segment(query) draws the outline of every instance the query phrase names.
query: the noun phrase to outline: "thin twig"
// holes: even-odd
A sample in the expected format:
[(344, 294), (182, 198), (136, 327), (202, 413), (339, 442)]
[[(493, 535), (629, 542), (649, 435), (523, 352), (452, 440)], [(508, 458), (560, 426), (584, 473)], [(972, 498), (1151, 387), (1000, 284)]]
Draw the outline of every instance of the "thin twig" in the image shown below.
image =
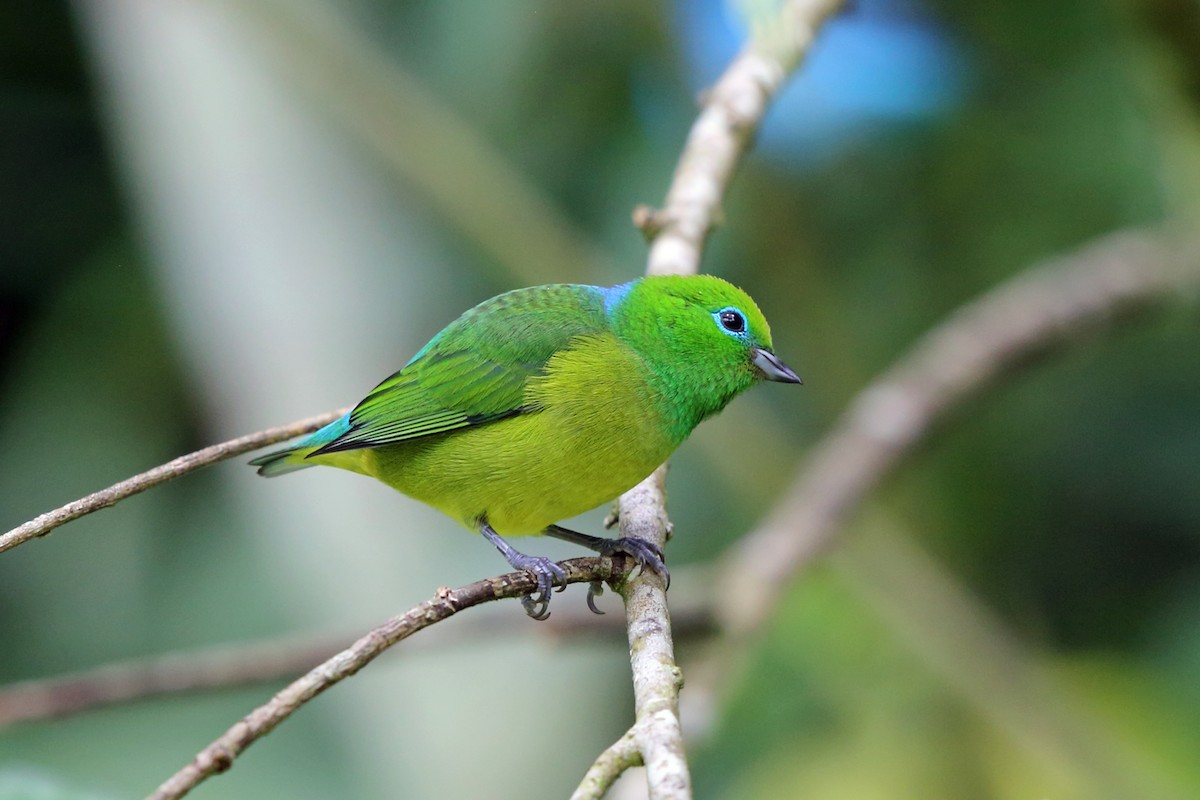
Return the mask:
[(7, 532), (0, 536), (0, 553), (38, 537), (44, 536), (59, 526), (78, 518), (113, 505), (120, 501), (205, 466), (316, 430), (343, 415), (347, 409), (342, 409), (244, 436), (190, 453), (39, 516)]
[(579, 785), (571, 795), (570, 800), (599, 800), (605, 795), (612, 785), (627, 769), (643, 765), (643, 758), (637, 742), (637, 727), (636, 725), (598, 756), (592, 766), (588, 769)]
[[(226, 771), (247, 747), (271, 731), (311, 699), (342, 680), (356, 673), (393, 645), (421, 630), (468, 608), (487, 602), (526, 595), (537, 587), (531, 572), (520, 571), (482, 580), (457, 589), (442, 589), (432, 598), (373, 629), (348, 648), (336, 654), (276, 694), (270, 701), (251, 712), (203, 750), (186, 766), (166, 781), (150, 796), (150, 800), (165, 800), (182, 797), (208, 777)], [(611, 558), (576, 558), (559, 563), (567, 574), (566, 583), (621, 580), (630, 564), (624, 556)]]

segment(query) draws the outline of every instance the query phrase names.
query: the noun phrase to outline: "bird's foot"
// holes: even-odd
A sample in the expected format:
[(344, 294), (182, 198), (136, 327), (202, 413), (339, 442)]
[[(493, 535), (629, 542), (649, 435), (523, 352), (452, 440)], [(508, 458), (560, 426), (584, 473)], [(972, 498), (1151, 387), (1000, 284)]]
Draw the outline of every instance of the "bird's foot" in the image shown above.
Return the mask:
[(624, 554), (633, 558), (642, 569), (649, 569), (663, 577), (668, 589), (670, 585), (670, 573), (666, 566), (663, 552), (658, 545), (641, 539), (629, 537), (623, 537), (614, 539), (601, 539), (597, 544), (596, 549), (601, 555), (610, 556), (620, 554)]
[(521, 604), (528, 616), (535, 620), (545, 620), (549, 615), (549, 604), (555, 584), (559, 584), (557, 591), (562, 592), (566, 587), (566, 571), (551, 559), (544, 557), (518, 554), (519, 557), (509, 560), (514, 569), (522, 569), (529, 572), (537, 580), (537, 590), (522, 597)]
[(549, 604), (555, 583), (560, 584), (558, 591), (566, 589), (567, 572), (550, 558), (524, 555), (511, 546), (484, 519), (479, 522), (480, 533), (496, 547), (514, 569), (528, 571), (536, 580), (537, 590), (521, 597), (521, 603), (528, 616), (536, 620), (545, 620), (549, 615)]
[[(546, 535), (586, 547), (604, 556), (611, 556), (620, 554), (631, 556), (643, 570), (649, 568), (663, 578), (668, 589), (670, 584), (670, 577), (661, 548), (655, 544), (641, 539), (626, 537), (608, 539), (581, 533), (555, 525), (550, 525), (543, 531)], [(595, 613), (602, 613), (595, 606), (595, 598), (599, 596), (602, 590), (598, 583), (593, 583), (588, 593), (588, 606)]]

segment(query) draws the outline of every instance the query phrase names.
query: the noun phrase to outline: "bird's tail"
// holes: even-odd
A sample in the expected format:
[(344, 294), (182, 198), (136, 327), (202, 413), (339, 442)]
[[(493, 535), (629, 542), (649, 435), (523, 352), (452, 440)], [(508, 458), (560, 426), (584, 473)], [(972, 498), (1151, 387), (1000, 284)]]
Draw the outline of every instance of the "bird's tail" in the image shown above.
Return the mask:
[(296, 446), (286, 449), (273, 452), (249, 461), (250, 465), (258, 467), (258, 474), (265, 477), (274, 477), (317, 465), (312, 462), (306, 462), (303, 457), (316, 448), (301, 446)]
[(307, 456), (344, 433), (350, 427), (349, 413), (288, 448), (270, 453), (252, 460), (248, 464), (259, 467), (258, 474), (265, 477), (274, 477), (318, 465), (319, 462), (307, 460)]

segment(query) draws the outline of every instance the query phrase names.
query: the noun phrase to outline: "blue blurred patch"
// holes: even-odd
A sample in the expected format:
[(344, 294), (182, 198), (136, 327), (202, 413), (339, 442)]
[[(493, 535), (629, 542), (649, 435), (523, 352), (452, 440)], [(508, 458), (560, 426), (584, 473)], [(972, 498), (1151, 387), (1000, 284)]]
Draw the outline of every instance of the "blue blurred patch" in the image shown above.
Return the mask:
[[(826, 24), (799, 72), (791, 79), (769, 112), (758, 140), (758, 154), (783, 166), (802, 170), (820, 166), (851, 147), (859, 146), (894, 129), (935, 118), (959, 105), (971, 84), (969, 64), (961, 48), (926, 10), (912, 0), (859, 0)], [(738, 4), (727, 0), (675, 0), (675, 17), (682, 50), (693, 87), (699, 90), (709, 86), (741, 48), (747, 36), (747, 26)]]

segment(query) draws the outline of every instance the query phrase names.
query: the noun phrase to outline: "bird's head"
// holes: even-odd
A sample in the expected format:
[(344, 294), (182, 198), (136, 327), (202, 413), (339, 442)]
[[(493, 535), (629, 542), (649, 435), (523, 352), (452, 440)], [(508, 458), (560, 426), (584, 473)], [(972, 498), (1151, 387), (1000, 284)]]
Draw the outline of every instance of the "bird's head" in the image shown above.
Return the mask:
[(769, 325), (757, 305), (744, 291), (717, 277), (706, 275), (684, 276), (650, 276), (632, 283), (613, 311), (614, 332), (634, 347), (648, 362), (662, 391), (696, 415), (695, 423), (720, 410), (737, 394), (762, 380), (801, 384), (800, 378), (774, 354)]

